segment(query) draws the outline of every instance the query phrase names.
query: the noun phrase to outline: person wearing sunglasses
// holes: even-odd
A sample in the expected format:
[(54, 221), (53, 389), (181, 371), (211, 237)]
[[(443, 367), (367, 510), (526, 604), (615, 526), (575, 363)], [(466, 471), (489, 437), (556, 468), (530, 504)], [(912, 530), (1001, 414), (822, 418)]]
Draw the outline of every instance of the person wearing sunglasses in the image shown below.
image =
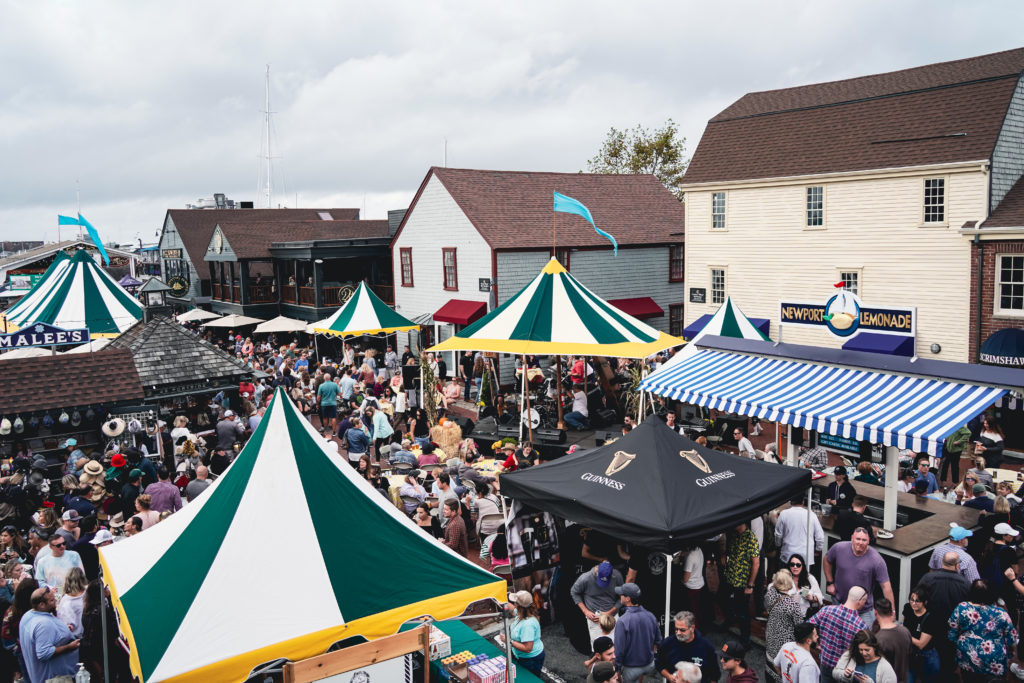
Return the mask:
[(42, 586), (53, 588), (58, 598), (63, 594), (63, 589), (66, 577), (72, 568), (77, 567), (84, 571), (84, 566), (80, 556), (77, 552), (67, 549), (65, 539), (57, 533), (49, 537), (50, 555), (36, 560), (35, 567), (35, 577)]
[(816, 579), (809, 569), (802, 555), (798, 554), (792, 554), (789, 559), (786, 566), (793, 579), (794, 585), (789, 594), (798, 596), (801, 608), (805, 616), (810, 608), (816, 609), (822, 605), (823, 594)]
[(737, 443), (738, 454), (745, 457), (756, 459), (757, 455), (754, 447), (742, 428), (736, 427), (733, 431), (733, 436)]

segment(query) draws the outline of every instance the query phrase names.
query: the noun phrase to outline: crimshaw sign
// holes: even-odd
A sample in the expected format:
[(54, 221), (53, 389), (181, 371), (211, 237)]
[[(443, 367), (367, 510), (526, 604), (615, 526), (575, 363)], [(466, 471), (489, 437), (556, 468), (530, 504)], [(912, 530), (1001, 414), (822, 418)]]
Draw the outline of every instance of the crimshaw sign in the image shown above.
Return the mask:
[(10, 334), (0, 334), (0, 350), (45, 346), (72, 345), (82, 344), (91, 340), (88, 328), (67, 330), (44, 323), (36, 323)]

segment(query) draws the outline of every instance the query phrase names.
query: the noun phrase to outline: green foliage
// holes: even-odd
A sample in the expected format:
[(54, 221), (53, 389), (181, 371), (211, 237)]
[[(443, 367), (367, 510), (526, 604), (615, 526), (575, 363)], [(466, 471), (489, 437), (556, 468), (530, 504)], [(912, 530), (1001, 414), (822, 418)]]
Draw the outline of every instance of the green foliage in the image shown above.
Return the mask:
[(633, 363), (629, 369), (629, 383), (623, 394), (625, 414), (636, 418), (639, 409), (641, 394), (639, 388), (642, 380), (640, 367), (640, 363)]
[(638, 125), (634, 128), (625, 130), (611, 128), (598, 154), (588, 161), (587, 170), (592, 173), (603, 173), (626, 174), (649, 173), (654, 175), (682, 202), (683, 194), (679, 187), (689, 161), (685, 157), (685, 138), (679, 137), (676, 123), (670, 117), (662, 127), (654, 130)]
[(420, 358), (423, 379), (422, 396), (423, 407), (427, 417), (428, 424), (432, 426), (437, 424), (437, 407), (440, 400), (440, 396), (437, 390), (436, 378), (424, 352), (421, 351)]

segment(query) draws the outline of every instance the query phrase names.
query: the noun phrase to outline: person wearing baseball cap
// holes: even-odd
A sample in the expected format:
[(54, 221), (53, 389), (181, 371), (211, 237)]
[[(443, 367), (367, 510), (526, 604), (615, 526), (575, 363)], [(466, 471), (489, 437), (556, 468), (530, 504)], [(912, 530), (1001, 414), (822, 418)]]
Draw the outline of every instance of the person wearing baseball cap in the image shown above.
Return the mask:
[(634, 583), (626, 583), (614, 589), (615, 593), (620, 596), (625, 612), (619, 619), (614, 632), (615, 653), (616, 665), (621, 669), (623, 683), (632, 683), (655, 671), (654, 649), (660, 638), (659, 624), (656, 617), (640, 605), (641, 589)]
[(580, 575), (574, 583), (570, 591), (573, 603), (577, 605), (586, 618), (591, 642), (604, 634), (600, 626), (599, 621), (602, 614), (614, 615), (618, 610), (619, 600), (615, 590), (624, 583), (621, 573), (613, 568), (609, 561), (604, 561), (592, 569)]
[(725, 683), (758, 683), (759, 679), (756, 672), (750, 668), (745, 660), (748, 649), (738, 642), (730, 640), (726, 642), (718, 652), (723, 671), (729, 673)]
[(62, 516), (62, 526), (54, 532), (64, 538), (69, 548), (77, 542), (79, 534), (78, 528), (81, 517), (78, 511), (72, 508), (65, 511)]
[(544, 648), (541, 639), (541, 629), (537, 609), (534, 603), (532, 594), (527, 590), (508, 594), (509, 608), (516, 613), (510, 628), (510, 644), (517, 664), (539, 676), (542, 670), (545, 658)]
[(847, 471), (844, 466), (836, 466), (833, 472), (835, 480), (827, 486), (826, 503), (841, 508), (851, 508), (854, 497), (857, 495), (855, 489), (848, 479)]
[(615, 665), (611, 662), (601, 661), (595, 664), (591, 670), (586, 680), (586, 683), (601, 683), (610, 681), (615, 677), (616, 673)]
[(961, 506), (980, 510), (985, 513), (992, 513), (994, 509), (994, 499), (988, 496), (988, 492), (984, 484), (980, 483), (975, 483), (972, 488), (973, 497), (963, 502)]
[(967, 552), (968, 539), (975, 535), (973, 531), (954, 523), (950, 523), (949, 541), (935, 548), (929, 560), (929, 568), (933, 570), (941, 569), (943, 557), (948, 551), (956, 552), (960, 558), (959, 573), (970, 582), (980, 578), (980, 574), (975, 559)]

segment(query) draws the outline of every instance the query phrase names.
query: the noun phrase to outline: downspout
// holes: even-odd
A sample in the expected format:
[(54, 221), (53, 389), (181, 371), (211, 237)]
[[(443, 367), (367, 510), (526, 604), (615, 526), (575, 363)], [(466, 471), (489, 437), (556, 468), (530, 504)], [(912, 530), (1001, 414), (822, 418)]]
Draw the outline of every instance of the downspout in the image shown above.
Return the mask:
[(974, 244), (977, 251), (976, 260), (976, 315), (975, 338), (975, 349), (974, 362), (980, 363), (981, 333), (983, 305), (983, 266), (984, 262), (982, 246), (980, 240), (980, 234), (976, 233), (974, 236)]

